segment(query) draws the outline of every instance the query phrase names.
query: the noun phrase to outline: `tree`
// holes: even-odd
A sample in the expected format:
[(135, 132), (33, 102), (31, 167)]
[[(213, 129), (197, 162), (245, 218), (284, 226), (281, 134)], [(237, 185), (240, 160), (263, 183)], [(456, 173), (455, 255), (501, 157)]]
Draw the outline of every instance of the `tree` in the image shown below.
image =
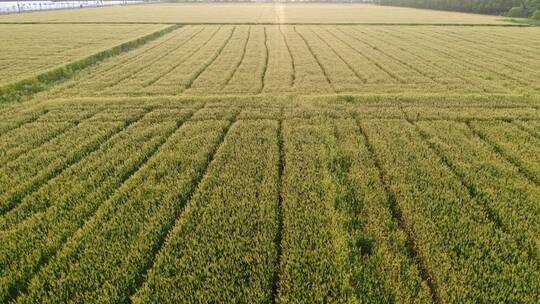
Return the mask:
[(409, 7), (435, 9), (479, 13), (503, 15), (504, 14), (514, 17), (530, 17), (535, 11), (540, 9), (540, 0), (375, 0), (375, 2), (381, 5), (404, 6)]

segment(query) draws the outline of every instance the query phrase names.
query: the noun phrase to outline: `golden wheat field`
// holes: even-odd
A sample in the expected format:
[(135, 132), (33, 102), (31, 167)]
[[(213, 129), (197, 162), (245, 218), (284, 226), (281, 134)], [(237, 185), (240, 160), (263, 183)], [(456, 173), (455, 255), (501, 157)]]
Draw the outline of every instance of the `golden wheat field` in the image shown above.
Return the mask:
[(355, 4), (175, 4), (167, 3), (29, 13), (0, 16), (0, 103), (0, 303), (539, 303), (540, 290), (540, 27), (518, 26), (493, 16)]

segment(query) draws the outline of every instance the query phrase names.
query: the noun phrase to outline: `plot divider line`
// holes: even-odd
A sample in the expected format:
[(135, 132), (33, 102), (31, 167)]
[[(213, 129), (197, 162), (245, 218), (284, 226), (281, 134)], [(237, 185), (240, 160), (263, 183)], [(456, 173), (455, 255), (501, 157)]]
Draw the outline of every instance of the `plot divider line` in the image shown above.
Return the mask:
[(519, 170), (522, 176), (537, 186), (540, 186), (540, 180), (534, 176), (535, 175), (529, 171), (519, 160), (507, 154), (500, 145), (490, 138), (488, 135), (472, 126), (470, 120), (464, 122), (472, 132), (482, 140), (492, 147), (493, 150), (504, 159), (506, 160)]
[(285, 156), (283, 132), (284, 110), (282, 106), (281, 110), (278, 129), (279, 160), (278, 173), (278, 190), (277, 213), (277, 231), (275, 239), (276, 261), (275, 270), (273, 278), (272, 291), (272, 303), (278, 303), (279, 289), (281, 274), (282, 246), (284, 223), (283, 219), (284, 215), (283, 208), (284, 174), (285, 164)]
[(319, 59), (315, 54), (313, 51), (311, 46), (303, 35), (299, 33), (296, 27), (294, 25), (293, 29), (296, 34), (302, 39), (306, 46), (309, 51), (318, 65), (326, 79), (326, 80), (334, 92), (334, 93), (338, 93), (337, 92), (333, 84), (330, 79), (328, 74), (326, 70), (323, 66)]
[(423, 142), (426, 143), (430, 150), (434, 152), (441, 161), (444, 166), (448, 168), (464, 188), (466, 188), (470, 197), (476, 201), (482, 209), (483, 212), (487, 217), (495, 226), (498, 229), (507, 234), (509, 233), (508, 227), (506, 227), (497, 211), (493, 210), (489, 205), (482, 197), (481, 192), (472, 182), (467, 180), (465, 176), (459, 172), (454, 163), (445, 153), (432, 142), (430, 140), (431, 136), (423, 130), (421, 128), (416, 122), (405, 116), (407, 122), (412, 126), (422, 139)]
[[(461, 73), (455, 73), (455, 71), (452, 71), (438, 65), (437, 61), (433, 62), (413, 52), (409, 49), (400, 47), (402, 51), (414, 56), (423, 62), (427, 63), (430, 67), (438, 69), (441, 73), (450, 74), (455, 77), (462, 80), (465, 83), (470, 83), (473, 87), (482, 92), (487, 92), (487, 90), (476, 83), (471, 83), (471, 79), (467, 79), (467, 78), (461, 75)], [(393, 31), (385, 31), (383, 28), (382, 32), (397, 39), (400, 39), (400, 37), (395, 35)], [(378, 37), (374, 37), (377, 39), (385, 43), (389, 43), (389, 42), (382, 40)], [(431, 51), (432, 53), (435, 51)]]
[[(193, 34), (179, 43), (176, 47), (161, 54), (155, 58), (151, 60), (146, 64), (140, 66), (132, 73), (120, 78), (109, 84), (104, 88), (110, 88), (115, 86), (119, 84), (125, 80), (131, 79), (137, 75), (145, 69), (151, 66), (162, 59), (171, 54), (179, 49), (194, 38), (204, 30), (202, 27), (199, 31)], [(174, 38), (174, 35), (170, 35), (173, 36), (168, 39), (171, 40)]]
[[(403, 79), (402, 79), (384, 67), (374, 59), (368, 56), (352, 45), (336, 35), (337, 34), (331, 31), (327, 30), (326, 31), (331, 35), (345, 45), (356, 52), (358, 54), (363, 57), (382, 71), (386, 74), (391, 78), (400, 83), (404, 83)], [(343, 34), (341, 35), (349, 36), (338, 28), (337, 30)]]
[(152, 24), (175, 25), (181, 26), (194, 25), (322, 25), (357, 26), (365, 26), (408, 26), (412, 27), (431, 26), (473, 27), (489, 27), (512, 28), (525, 28), (534, 27), (536, 26), (528, 24), (506, 23), (409, 23), (397, 22), (393, 23), (377, 22), (350, 22), (346, 23), (342, 22), (330, 22), (326, 23), (314, 22), (282, 22), (278, 23), (274, 22), (145, 22), (125, 21), (123, 22), (117, 21), (38, 21), (17, 22), (15, 21), (9, 22), (1, 21), (0, 25), (21, 24), (25, 25), (30, 24), (85, 24), (89, 25), (96, 24), (127, 25), (138, 24)]
[(189, 116), (182, 120), (178, 120), (175, 127), (169, 132), (158, 142), (155, 145), (143, 158), (142, 160), (138, 162), (124, 174), (118, 184), (112, 190), (107, 197), (104, 197), (94, 210), (83, 222), (76, 230), (64, 239), (62, 245), (45, 257), (41, 259), (29, 278), (24, 283), (22, 290), (18, 290), (12, 300), (15, 301), (18, 296), (25, 293), (32, 278), (44, 267), (45, 267), (50, 260), (52, 258), (62, 251), (65, 246), (73, 236), (77, 235), (83, 228), (97, 213), (102, 204), (115, 194), (127, 181), (145, 166), (148, 161), (158, 153), (161, 147), (166, 144), (170, 137), (196, 113), (205, 107), (205, 103), (198, 109), (193, 111)]
[(268, 39), (267, 34), (266, 26), (263, 27), (264, 32), (264, 36), (265, 56), (265, 60), (262, 74), (261, 79), (261, 87), (258, 93), (259, 94), (261, 94), (263, 92), (265, 85), (265, 80), (268, 67), (269, 57)]
[(143, 113), (125, 121), (124, 125), (118, 128), (114, 129), (104, 136), (102, 140), (91, 145), (79, 153), (71, 159), (69, 159), (58, 167), (53, 169), (49, 174), (43, 178), (34, 181), (21, 192), (17, 192), (7, 199), (10, 203), (5, 207), (0, 210), (0, 216), (5, 214), (14, 208), (26, 197), (36, 191), (49, 181), (54, 178), (92, 153), (98, 150), (112, 138), (123, 131), (129, 126), (143, 118), (150, 110), (148, 107)]
[(388, 203), (388, 207), (393, 218), (404, 233), (406, 237), (405, 247), (407, 250), (409, 255), (415, 263), (418, 268), (421, 279), (425, 282), (429, 290), (432, 303), (439, 304), (444, 303), (438, 292), (438, 285), (426, 264), (425, 260), (418, 250), (418, 245), (413, 231), (411, 231), (402, 215), (402, 211), (397, 199), (396, 195), (388, 183), (388, 179), (384, 170), (380, 162), (373, 145), (366, 131), (358, 119), (353, 116), (353, 118), (361, 134), (365, 141), (369, 156), (372, 160), (379, 173), (379, 178), (383, 184), (386, 194)]
[(279, 25), (278, 28), (281, 35), (283, 39), (284, 43), (286, 47), (291, 60), (292, 73), (291, 78), (290, 88), (292, 88), (295, 86), (296, 76), (296, 68), (294, 58), (291, 51), (290, 46), (287, 39), (285, 34), (282, 29), (281, 25)]
[[(420, 69), (411, 64), (404, 60), (400, 59), (397, 57), (381, 49), (366, 41), (355, 36), (348, 36), (355, 39), (361, 42), (384, 55), (399, 63), (400, 64), (405, 66), (416, 72), (421, 75), (432, 80), (433, 82), (444, 86), (448, 89), (448, 85), (444, 84), (439, 81), (434, 77), (424, 72)], [(361, 31), (357, 31), (355, 27), (354, 30), (357, 33), (361, 33), (365, 35), (366, 35), (366, 33)]]
[(151, 79), (147, 82), (142, 85), (143, 89), (150, 86), (157, 82), (161, 79), (165, 77), (172, 72), (182, 64), (188, 60), (211, 41), (223, 26), (223, 25), (219, 27), (212, 33), (212, 34), (204, 43), (200, 45), (188, 55), (175, 64), (170, 67), (163, 73)]
[(149, 272), (154, 266), (162, 249), (169, 239), (174, 228), (178, 225), (184, 211), (193, 198), (195, 194), (199, 189), (204, 178), (207, 174), (209, 169), (214, 161), (215, 157), (221, 149), (225, 141), (227, 135), (232, 126), (237, 122), (240, 111), (237, 111), (222, 132), (215, 145), (209, 153), (208, 159), (204, 165), (199, 175), (194, 178), (189, 193), (183, 201), (183, 207), (177, 209), (170, 224), (166, 225), (156, 244), (151, 253), (152, 258), (148, 262), (139, 272), (135, 279), (135, 283), (128, 291), (125, 298), (125, 304), (129, 304), (133, 303), (132, 298), (145, 283)]
[[(21, 156), (38, 149), (43, 146), (61, 136), (70, 130), (77, 127), (78, 126), (82, 123), (90, 119), (96, 115), (102, 112), (101, 110), (93, 112), (92, 112), (88, 115), (76, 120), (68, 126), (44, 141), (33, 147), (24, 151), (23, 151), (7, 161), (7, 162), (0, 164), (0, 168), (2, 168), (8, 163), (16, 160)], [(1, 216), (1, 211), (0, 214)]]
[(344, 63), (345, 63), (349, 70), (354, 73), (357, 78), (363, 83), (367, 83), (367, 79), (362, 75), (355, 70), (348, 61), (343, 58), (336, 50), (333, 46), (332, 46), (321, 36), (315, 31), (311, 28), (310, 27), (310, 31), (320, 40), (327, 45), (330, 50)]
[(522, 131), (528, 133), (529, 135), (538, 139), (540, 139), (540, 132), (538, 133), (533, 132), (527, 128), (522, 126), (521, 124), (514, 122), (516, 121), (512, 119), (512, 120), (508, 121), (517, 127)]
[(208, 63), (204, 64), (203, 64), (202, 68), (198, 70), (196, 74), (189, 80), (183, 91), (185, 91), (191, 88), (192, 84), (204, 73), (207, 69), (209, 67), (219, 58), (223, 51), (226, 47), (231, 41), (234, 34), (237, 28), (238, 27), (234, 26), (227, 39), (214, 55)]
[(7, 129), (2, 135), (3, 135), (18, 129), (27, 124), (33, 123), (46, 114), (50, 111), (49, 109), (45, 109), (42, 113), (39, 113), (39, 114), (22, 121), (18, 123), (12, 128)]
[(241, 56), (239, 60), (234, 68), (233, 72), (229, 74), (223, 85), (221, 86), (220, 91), (222, 91), (230, 82), (233, 79), (242, 63), (244, 59), (251, 34), (251, 29), (253, 28), (249, 25), (248, 30), (247, 37), (245, 41)]

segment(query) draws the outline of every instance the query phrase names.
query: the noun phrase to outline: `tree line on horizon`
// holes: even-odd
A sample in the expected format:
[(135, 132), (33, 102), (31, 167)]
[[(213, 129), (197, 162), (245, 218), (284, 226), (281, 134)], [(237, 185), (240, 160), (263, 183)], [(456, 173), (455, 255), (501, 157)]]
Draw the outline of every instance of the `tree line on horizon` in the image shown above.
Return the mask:
[(540, 0), (374, 0), (374, 2), (381, 5), (398, 6), (444, 10), (478, 13), (488, 14), (505, 15), (511, 17), (521, 17), (525, 18), (532, 17), (536, 19), (540, 19)]

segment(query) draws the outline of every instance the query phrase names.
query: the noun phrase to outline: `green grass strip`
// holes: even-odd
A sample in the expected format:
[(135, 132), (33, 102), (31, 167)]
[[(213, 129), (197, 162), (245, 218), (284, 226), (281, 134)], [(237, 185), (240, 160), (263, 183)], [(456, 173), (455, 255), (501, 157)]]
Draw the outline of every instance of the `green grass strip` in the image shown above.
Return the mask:
[(55, 84), (70, 78), (79, 71), (106, 59), (131, 50), (168, 33), (178, 28), (177, 24), (164, 29), (130, 41), (121, 44), (114, 47), (91, 55), (85, 58), (72, 62), (60, 67), (48, 71), (38, 75), (0, 88), (0, 103), (22, 101), (36, 93), (42, 91)]

